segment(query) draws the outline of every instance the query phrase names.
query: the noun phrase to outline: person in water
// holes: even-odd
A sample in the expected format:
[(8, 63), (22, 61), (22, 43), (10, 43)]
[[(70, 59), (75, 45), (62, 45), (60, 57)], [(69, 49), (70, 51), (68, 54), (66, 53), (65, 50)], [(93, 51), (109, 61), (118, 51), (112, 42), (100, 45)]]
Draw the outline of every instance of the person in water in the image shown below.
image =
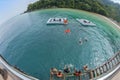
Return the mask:
[(58, 78), (62, 78), (63, 77), (63, 73), (60, 71), (58, 71), (57, 76)]
[(86, 65), (84, 66), (83, 67), (84, 71), (88, 71), (88, 66)]
[(63, 32), (68, 33), (72, 32), (71, 31), (70, 29), (67, 29)]
[(71, 72), (70, 67), (65, 65), (64, 70), (65, 73), (70, 73)]
[(80, 39), (79, 43), (82, 44), (82, 41)]
[(88, 41), (87, 37), (85, 37), (84, 40), (86, 43)]
[(51, 74), (52, 75), (56, 75), (58, 72), (59, 71), (55, 68), (51, 68), (51, 72), (50, 70)]
[(83, 73), (79, 70), (79, 71), (75, 70), (74, 74), (75, 76), (79, 76)]
[(86, 36), (83, 40), (80, 38), (79, 43), (82, 45), (83, 42), (87, 42), (88, 40)]
[(80, 37), (79, 43), (82, 45), (83, 42), (81, 38)]
[(66, 19), (64, 19), (64, 23), (67, 24), (68, 22), (68, 20)]

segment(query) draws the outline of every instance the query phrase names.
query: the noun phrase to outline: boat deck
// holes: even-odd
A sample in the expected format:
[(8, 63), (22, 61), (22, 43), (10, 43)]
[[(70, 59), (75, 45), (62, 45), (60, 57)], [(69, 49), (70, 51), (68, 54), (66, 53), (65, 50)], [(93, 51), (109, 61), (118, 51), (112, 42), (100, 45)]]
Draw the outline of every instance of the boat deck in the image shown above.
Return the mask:
[[(6, 69), (6, 68), (0, 61), (0, 69), (5, 69), (7, 72), (4, 76), (3, 78), (2, 73), (0, 75), (0, 80), (21, 80), (21, 79), (11, 73), (10, 73), (8, 69)], [(0, 70), (0, 72), (1, 72), (1, 71)], [(3, 72), (3, 74), (4, 74), (4, 73)]]
[(13, 67), (6, 62), (4, 58), (0, 55), (0, 80), (38, 80), (38, 79), (28, 75), (23, 72), (22, 72), (19, 70)]
[(120, 69), (115, 76), (112, 76), (114, 77), (110, 80), (119, 80), (120, 78)]
[(119, 80), (120, 78), (120, 67), (111, 77), (106, 80)]

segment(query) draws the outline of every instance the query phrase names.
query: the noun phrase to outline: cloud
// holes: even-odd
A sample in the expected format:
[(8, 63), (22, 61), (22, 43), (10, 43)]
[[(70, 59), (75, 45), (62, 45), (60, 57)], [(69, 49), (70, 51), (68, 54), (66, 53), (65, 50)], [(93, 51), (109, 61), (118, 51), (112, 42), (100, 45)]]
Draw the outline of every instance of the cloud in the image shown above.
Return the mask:
[(119, 3), (120, 5), (120, 0), (110, 0), (116, 3)]
[(28, 4), (32, 3), (36, 1), (39, 1), (37, 0), (0, 0), (0, 24), (4, 23), (6, 21), (14, 16), (19, 15), (19, 14), (24, 12), (27, 8)]

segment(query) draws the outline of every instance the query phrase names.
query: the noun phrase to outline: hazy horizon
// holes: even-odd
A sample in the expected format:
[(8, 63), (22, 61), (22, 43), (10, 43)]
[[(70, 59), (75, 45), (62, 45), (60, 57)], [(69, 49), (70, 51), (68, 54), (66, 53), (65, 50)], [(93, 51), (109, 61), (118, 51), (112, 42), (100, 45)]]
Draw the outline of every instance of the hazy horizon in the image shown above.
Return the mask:
[(28, 4), (32, 3), (36, 1), (39, 1), (37, 0), (0, 0), (0, 25), (11, 18), (17, 15), (19, 15), (19, 14), (24, 12), (27, 8)]
[(120, 0), (110, 0), (116, 3), (119, 3), (120, 5)]

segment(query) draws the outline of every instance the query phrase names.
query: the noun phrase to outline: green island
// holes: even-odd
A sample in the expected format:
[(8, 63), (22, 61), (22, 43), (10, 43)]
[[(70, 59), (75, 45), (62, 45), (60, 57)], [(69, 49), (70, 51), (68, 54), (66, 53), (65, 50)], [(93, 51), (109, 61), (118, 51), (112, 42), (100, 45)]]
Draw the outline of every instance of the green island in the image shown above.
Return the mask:
[(39, 0), (39, 1), (29, 4), (27, 10), (26, 9), (25, 13), (28, 12), (29, 12), (41, 9), (54, 8), (67, 8), (78, 9), (87, 11), (97, 13), (113, 19), (113, 20), (117, 20), (115, 21), (120, 22), (120, 13), (119, 15), (120, 11), (120, 5), (112, 2), (108, 0)]

